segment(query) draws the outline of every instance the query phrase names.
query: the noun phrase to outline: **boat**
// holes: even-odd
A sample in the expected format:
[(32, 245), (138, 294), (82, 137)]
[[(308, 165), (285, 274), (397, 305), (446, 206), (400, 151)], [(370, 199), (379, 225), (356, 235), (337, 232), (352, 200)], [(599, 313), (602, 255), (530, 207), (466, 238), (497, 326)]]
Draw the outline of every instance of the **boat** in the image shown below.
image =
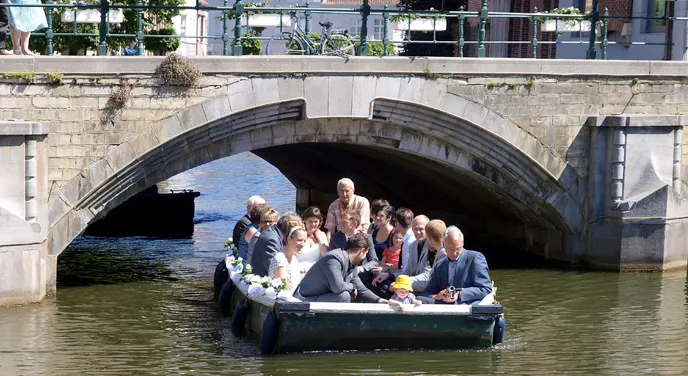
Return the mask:
[(326, 303), (276, 300), (267, 296), (249, 296), (247, 285), (229, 280), (226, 284), (233, 284), (229, 306), (233, 308), (232, 329), (237, 334), (250, 334), (259, 338), (261, 350), (264, 355), (316, 351), (369, 351), (383, 349), (398, 350), (491, 348), (494, 344), (503, 342), (505, 323), (503, 317), (503, 306), (494, 303), (494, 298), (491, 293), (477, 305), (407, 305), (402, 313), (386, 304), (360, 303)]
[(133, 196), (107, 213), (104, 217), (99, 219), (88, 227), (84, 233), (88, 235), (111, 237), (136, 236), (147, 236), (167, 238), (174, 237), (189, 237), (193, 234), (194, 224), (195, 198), (201, 193), (186, 189), (180, 190), (171, 190), (171, 193), (158, 193), (157, 185), (154, 185)]

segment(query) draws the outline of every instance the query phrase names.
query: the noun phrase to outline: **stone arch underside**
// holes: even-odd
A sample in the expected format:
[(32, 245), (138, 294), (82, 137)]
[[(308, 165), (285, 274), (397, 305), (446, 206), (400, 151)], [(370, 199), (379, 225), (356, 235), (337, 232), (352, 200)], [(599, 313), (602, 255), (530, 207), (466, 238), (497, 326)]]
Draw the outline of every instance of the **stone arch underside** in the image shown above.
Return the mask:
[[(280, 162), (288, 154), (329, 145), (332, 149), (362, 155), (361, 150), (376, 150), (378, 158), (385, 161), (403, 154), (405, 163), (424, 160), (424, 171), (434, 171), (439, 178), (445, 173), (462, 179), (438, 179), (426, 182), (449, 192), (462, 181), (470, 181), (479, 203), (481, 193), (489, 193), (493, 206), (504, 205), (503, 213), (515, 212), (526, 223), (532, 223), (545, 231), (548, 244), (544, 253), (563, 252), (572, 260), (576, 259), (575, 249), (583, 224), (582, 198), (584, 193), (576, 175), (563, 161), (532, 136), (508, 120), (468, 99), (444, 92), (439, 104), (436, 97), (425, 92), (434, 88), (443, 92), (433, 80), (423, 90), (421, 100), (415, 102), (375, 90), (356, 109), (356, 97), (348, 100), (350, 110), (341, 114), (333, 103), (348, 102), (344, 96), (328, 103), (327, 113), (311, 116), (323, 109), (317, 105), (319, 99), (304, 97), (284, 99), (264, 96), (267, 86), (277, 86), (277, 95), (282, 96), (284, 87), (302, 82), (305, 91), (307, 80), (274, 78), (272, 84), (266, 79), (244, 80), (241, 88), (228, 89), (228, 94), (189, 108), (152, 126), (144, 133), (124, 143), (69, 182), (50, 204), (51, 218), (55, 218), (48, 239), (50, 253), (57, 255), (90, 223), (138, 192), (155, 183), (207, 162), (246, 151), (255, 151), (280, 168), (297, 186), (311, 184), (315, 178), (301, 172), (296, 173)], [(365, 184), (359, 183), (359, 192), (365, 193)], [(475, 187), (483, 187), (485, 192), (475, 191)]]

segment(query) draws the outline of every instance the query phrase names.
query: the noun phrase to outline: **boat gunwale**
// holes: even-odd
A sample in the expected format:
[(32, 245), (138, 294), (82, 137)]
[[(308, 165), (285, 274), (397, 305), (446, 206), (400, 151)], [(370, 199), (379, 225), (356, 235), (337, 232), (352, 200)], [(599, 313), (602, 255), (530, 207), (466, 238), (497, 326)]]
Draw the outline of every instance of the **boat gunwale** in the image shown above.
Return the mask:
[(346, 314), (399, 315), (424, 316), (428, 315), (441, 316), (495, 316), (503, 313), (503, 306), (494, 304), (462, 305), (427, 304), (416, 306), (409, 304), (403, 305), (404, 311), (399, 311), (388, 304), (370, 303), (335, 303), (313, 302), (291, 302), (271, 299), (264, 295), (257, 297), (248, 295), (248, 289), (244, 288), (241, 283), (233, 282), (236, 288), (248, 299), (256, 303), (273, 308), (280, 313), (335, 313)]

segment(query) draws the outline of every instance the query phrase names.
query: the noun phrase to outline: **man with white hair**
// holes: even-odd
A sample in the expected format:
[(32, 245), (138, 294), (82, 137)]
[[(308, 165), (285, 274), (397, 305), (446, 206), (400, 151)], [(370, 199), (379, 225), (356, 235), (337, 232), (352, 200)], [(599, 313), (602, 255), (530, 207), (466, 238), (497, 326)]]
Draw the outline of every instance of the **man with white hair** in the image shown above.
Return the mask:
[(486, 296), (492, 292), (492, 284), (488, 272), (488, 266), (485, 258), (480, 252), (464, 249), (464, 235), (456, 226), (449, 226), (443, 236), (443, 245), (447, 256), (437, 263), (429, 281), (422, 294), (418, 297), (423, 303), (436, 304), (470, 304), (479, 302)]
[(367, 232), (370, 221), (370, 204), (368, 199), (354, 194), (355, 190), (354, 184), (352, 180), (348, 178), (343, 178), (338, 181), (337, 186), (338, 198), (330, 204), (327, 214), (327, 218), (324, 226), (328, 231), (328, 238), (338, 231), (343, 231), (341, 216), (344, 211), (351, 210), (358, 212), (361, 217), (361, 231)]
[(246, 214), (236, 223), (234, 228), (232, 237), (234, 245), (238, 247), (240, 238), (246, 229), (251, 223), (250, 215), (253, 205), (265, 204), (265, 200), (261, 197), (257, 195), (254, 195), (249, 198), (247, 202), (246, 209)]

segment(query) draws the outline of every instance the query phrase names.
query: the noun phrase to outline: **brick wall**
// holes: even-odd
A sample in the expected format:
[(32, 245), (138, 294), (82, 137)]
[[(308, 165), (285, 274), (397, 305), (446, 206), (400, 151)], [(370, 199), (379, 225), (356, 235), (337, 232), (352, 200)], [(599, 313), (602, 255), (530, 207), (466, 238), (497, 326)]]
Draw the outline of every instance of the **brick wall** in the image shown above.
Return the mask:
[[(533, 38), (533, 24), (531, 19), (523, 18), (514, 18), (510, 20), (510, 26), (509, 41), (524, 41), (531, 42)], [(550, 10), (558, 7), (559, 0), (512, 0), (511, 5), (511, 12), (518, 13), (532, 13), (536, 6), (538, 11)], [(513, 44), (509, 46), (509, 51), (508, 56), (523, 58), (532, 57), (532, 43), (524, 43), (522, 44)], [(537, 47), (537, 58), (556, 58), (556, 44), (549, 44), (539, 43)], [(539, 24), (537, 38), (539, 42), (555, 41), (556, 37), (555, 33), (547, 32), (541, 32), (541, 27)]]

